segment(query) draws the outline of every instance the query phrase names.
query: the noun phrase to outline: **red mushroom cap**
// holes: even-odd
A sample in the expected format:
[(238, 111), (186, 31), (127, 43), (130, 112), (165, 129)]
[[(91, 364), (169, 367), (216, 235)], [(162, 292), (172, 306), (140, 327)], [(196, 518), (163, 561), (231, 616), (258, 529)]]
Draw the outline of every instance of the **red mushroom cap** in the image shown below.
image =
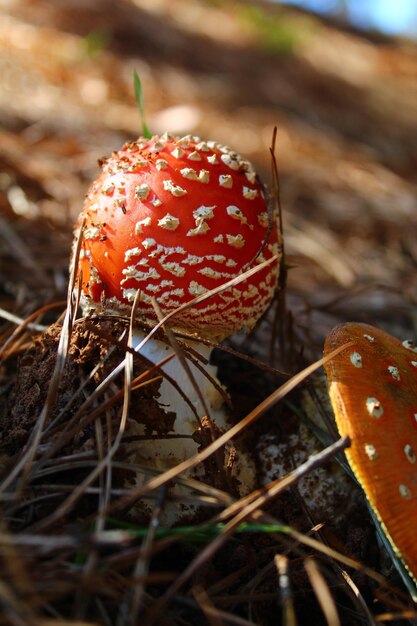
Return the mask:
[(402, 342), (381, 330), (364, 324), (348, 323), (332, 329), (326, 340), (325, 354), (348, 342), (354, 344), (325, 364), (330, 396), (340, 434), (351, 438), (351, 446), (345, 453), (352, 468), (396, 553), (404, 563), (413, 578), (417, 582), (417, 460), (417, 350), (410, 341)]
[[(90, 188), (78, 224), (85, 218), (85, 229), (82, 243), (79, 267), (82, 271), (83, 307), (86, 311), (97, 308), (120, 313), (128, 313), (137, 291), (142, 291), (138, 314), (146, 322), (155, 323), (151, 298), (155, 296), (164, 314), (170, 313), (196, 296), (220, 285), (235, 277), (248, 268), (280, 253), (276, 224), (269, 230), (268, 208), (263, 190), (250, 163), (226, 147), (191, 136), (176, 138), (166, 135), (149, 140), (141, 139), (127, 144), (103, 163), (102, 173)], [(216, 337), (224, 337), (246, 326), (251, 328), (266, 309), (273, 295), (277, 279), (279, 264), (277, 260), (248, 279), (201, 304), (185, 310), (175, 317), (174, 326)]]

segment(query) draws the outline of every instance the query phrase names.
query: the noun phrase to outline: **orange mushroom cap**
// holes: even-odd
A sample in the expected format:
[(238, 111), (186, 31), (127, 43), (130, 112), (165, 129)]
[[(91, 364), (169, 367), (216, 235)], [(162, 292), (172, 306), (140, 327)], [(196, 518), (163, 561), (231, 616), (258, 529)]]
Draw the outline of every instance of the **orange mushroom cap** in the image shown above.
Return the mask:
[(232, 279), (247, 269), (277, 255), (277, 260), (239, 284), (194, 307), (183, 310), (174, 320), (174, 326), (221, 338), (245, 327), (252, 328), (272, 299), (278, 275), (280, 250), (276, 223), (270, 224), (266, 197), (251, 164), (228, 148), (215, 142), (205, 142), (190, 136), (179, 138), (164, 136), (130, 142), (104, 162), (101, 174), (89, 189), (77, 229), (85, 219), (85, 226), (78, 269), (82, 271), (82, 305), (85, 311), (98, 308), (109, 311), (128, 314), (137, 291), (142, 291), (137, 315), (147, 322), (155, 323), (155, 316), (151, 300), (155, 296), (164, 314), (170, 313), (195, 297)]
[(397, 556), (402, 560), (415, 582), (417, 581), (417, 350), (411, 341), (402, 342), (382, 330), (361, 323), (347, 323), (333, 329), (327, 337), (325, 345), (325, 355), (347, 342), (354, 342), (351, 346), (325, 364), (330, 397), (340, 434), (351, 438), (351, 446), (346, 452), (349, 463)]

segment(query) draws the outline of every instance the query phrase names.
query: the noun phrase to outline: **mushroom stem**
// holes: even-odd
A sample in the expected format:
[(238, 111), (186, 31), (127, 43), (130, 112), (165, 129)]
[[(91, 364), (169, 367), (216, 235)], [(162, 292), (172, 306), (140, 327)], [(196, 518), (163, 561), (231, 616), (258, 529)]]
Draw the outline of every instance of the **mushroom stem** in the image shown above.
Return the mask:
[[(158, 471), (164, 471), (192, 456), (212, 441), (213, 437), (226, 431), (229, 427), (227, 414), (224, 404), (224, 398), (219, 390), (221, 384), (217, 378), (217, 368), (208, 363), (212, 348), (200, 343), (190, 342), (190, 346), (203, 357), (201, 361), (201, 369), (188, 359), (188, 364), (194, 380), (187, 374), (177, 355), (160, 367), (163, 375), (155, 402), (160, 410), (173, 416), (172, 430), (168, 433), (150, 431), (149, 427), (137, 420), (135, 416), (130, 417), (127, 434), (129, 439), (126, 448), (135, 464)], [(241, 496), (246, 494), (255, 487), (255, 465), (249, 454), (242, 449), (240, 442), (234, 442), (225, 447), (221, 460), (222, 473), (215, 461), (197, 467), (188, 474), (189, 477), (225, 488), (228, 484), (233, 486), (236, 495)], [(140, 354), (153, 363), (157, 363), (166, 358), (173, 350), (171, 346), (153, 337), (140, 348)], [(178, 522), (180, 516), (186, 518), (195, 515), (196, 505), (166, 501), (164, 508), (164, 522), (169, 525)], [(137, 348), (146, 336), (142, 330), (134, 329), (132, 348)], [(180, 496), (189, 495), (189, 491), (177, 485), (170, 491), (170, 495)], [(140, 484), (146, 482), (146, 474), (137, 474), (135, 483)], [(202, 396), (211, 415), (207, 415), (200, 398)], [(201, 396), (197, 394), (194, 384), (198, 386)], [(179, 516), (179, 507), (183, 515)]]
[[(200, 416), (205, 414), (205, 409), (197, 393), (193, 382), (176, 355), (160, 368), (165, 375), (159, 390), (160, 395), (159, 404), (164, 407), (166, 411), (181, 412), (183, 421), (196, 423), (196, 414)], [(187, 346), (200, 355), (201, 359), (196, 354), (196, 358), (201, 364), (201, 369), (196, 366), (190, 359), (186, 357), (195, 384), (199, 389), (213, 418), (212, 414), (219, 410), (224, 413), (220, 408), (224, 401), (223, 396), (213, 383), (212, 379), (221, 387), (221, 383), (217, 379), (217, 368), (209, 364), (212, 347), (198, 342), (189, 341)], [(168, 343), (153, 338), (140, 347), (140, 354), (153, 363), (157, 363), (175, 351)], [(146, 336), (143, 330), (135, 329), (133, 339), (133, 348), (136, 349), (143, 341)], [(189, 404), (185, 401), (181, 394), (172, 383), (170, 379), (179, 384), (183, 395), (189, 399)]]

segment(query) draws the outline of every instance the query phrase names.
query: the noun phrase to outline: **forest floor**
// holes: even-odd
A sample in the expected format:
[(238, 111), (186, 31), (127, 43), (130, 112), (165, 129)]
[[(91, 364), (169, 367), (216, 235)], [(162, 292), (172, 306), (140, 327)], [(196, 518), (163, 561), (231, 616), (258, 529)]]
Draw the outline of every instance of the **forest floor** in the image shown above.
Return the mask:
[[(265, 373), (224, 353), (216, 357), (235, 404), (236, 420), (283, 382), (276, 370), (292, 374), (321, 356), (326, 335), (336, 323), (354, 320), (376, 325), (399, 337), (417, 337), (417, 46), (414, 42), (365, 32), (266, 2), (163, 0), (60, 0), (7, 0), (0, 7), (0, 330), (3, 344), (9, 339), (17, 323), (50, 303), (52, 307), (35, 318), (44, 327), (64, 314), (73, 226), (90, 182), (98, 175), (97, 160), (142, 132), (133, 87), (133, 70), (141, 77), (148, 126), (156, 133), (193, 134), (227, 144), (253, 162), (265, 183), (271, 184), (270, 149), (274, 126), (287, 265), (286, 308), (287, 350), (274, 339), (272, 312), (252, 335), (237, 338), (231, 345), (272, 367)], [(4, 608), (1, 624), (113, 623), (122, 624), (293, 624), (290, 617), (283, 617), (274, 560), (275, 553), (290, 553), (296, 609), (300, 624), (320, 625), (331, 603), (320, 585), (321, 575), (304, 567), (308, 546), (294, 546), (294, 537), (256, 535), (253, 545), (248, 536), (225, 543), (219, 556), (210, 553), (195, 576), (156, 613), (157, 601), (199, 552), (197, 540), (160, 547), (145, 564), (127, 531), (90, 544), (91, 506), (62, 515), (60, 532), (55, 525), (50, 540), (36, 526), (27, 498), (11, 506), (2, 490), (6, 521), (1, 522), (0, 601)], [(306, 512), (296, 490), (282, 495), (272, 512), (292, 527), (387, 575), (387, 588), (353, 568), (349, 582), (320, 555), (343, 624), (374, 624), (372, 613), (390, 622), (411, 608), (401, 582), (381, 555), (363, 499), (328, 533), (310, 530), (324, 520)], [(0, 387), (3, 419), (15, 399), (18, 361), (26, 348), (39, 349), (42, 341), (33, 330), (14, 342), (0, 367)], [(287, 436), (300, 428), (301, 394), (262, 421), (262, 428), (275, 428), (274, 420), (290, 416)], [(338, 515), (343, 504), (340, 493), (333, 503)], [(354, 601), (356, 584), (364, 595)], [(7, 448), (1, 449), (7, 473)], [(42, 377), (47, 386), (51, 370)]]

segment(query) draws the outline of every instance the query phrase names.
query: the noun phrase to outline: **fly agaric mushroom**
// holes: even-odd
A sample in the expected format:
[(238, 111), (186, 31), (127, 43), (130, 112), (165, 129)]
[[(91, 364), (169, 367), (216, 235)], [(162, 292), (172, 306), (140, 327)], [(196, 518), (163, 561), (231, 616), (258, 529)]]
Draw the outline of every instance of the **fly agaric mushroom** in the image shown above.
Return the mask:
[[(281, 251), (276, 225), (269, 211), (265, 193), (251, 164), (224, 145), (191, 136), (176, 138), (166, 135), (131, 142), (102, 162), (102, 173), (90, 188), (78, 224), (85, 223), (78, 270), (82, 272), (81, 305), (85, 314), (94, 311), (130, 316), (132, 304), (139, 290), (137, 320), (152, 326), (157, 322), (153, 302), (154, 297), (164, 315), (171, 313), (197, 296), (217, 287), (265, 261), (271, 262), (254, 275), (201, 303), (180, 311), (170, 320), (174, 329), (211, 340), (221, 340), (245, 327), (251, 329), (269, 305), (276, 287)], [(145, 465), (161, 470), (194, 454), (199, 446), (191, 438), (198, 426), (194, 413), (168, 381), (163, 379), (160, 389), (159, 405), (177, 415), (173, 433), (182, 434), (189, 438), (152, 441), (137, 447), (135, 459)], [(193, 373), (204, 397), (208, 399), (212, 409), (211, 417), (216, 428), (223, 432), (227, 427), (226, 415), (220, 409), (223, 399), (210, 380), (193, 366)], [(238, 492), (243, 494), (254, 486), (253, 463), (242, 453), (237, 455), (231, 474), (239, 484)], [(178, 361), (174, 359), (162, 369), (181, 384), (182, 389), (201, 417), (204, 412), (192, 386)], [(166, 355), (169, 347), (153, 338), (140, 351), (155, 363)], [(130, 433), (145, 434), (143, 425), (130, 423)], [(133, 347), (138, 346), (145, 334), (136, 328)], [(197, 350), (209, 357), (207, 349), (200, 343)], [(208, 366), (209, 375), (215, 379), (216, 369)]]
[(345, 451), (350, 465), (366, 496), (394, 552), (402, 561), (412, 578), (417, 583), (417, 547), (415, 522), (417, 514), (417, 350), (410, 341), (402, 342), (383, 331), (368, 325), (357, 323), (347, 323), (334, 328), (326, 339), (325, 355), (341, 345), (352, 342), (351, 346), (325, 364), (329, 393), (339, 431), (342, 436), (349, 436), (352, 446)]

